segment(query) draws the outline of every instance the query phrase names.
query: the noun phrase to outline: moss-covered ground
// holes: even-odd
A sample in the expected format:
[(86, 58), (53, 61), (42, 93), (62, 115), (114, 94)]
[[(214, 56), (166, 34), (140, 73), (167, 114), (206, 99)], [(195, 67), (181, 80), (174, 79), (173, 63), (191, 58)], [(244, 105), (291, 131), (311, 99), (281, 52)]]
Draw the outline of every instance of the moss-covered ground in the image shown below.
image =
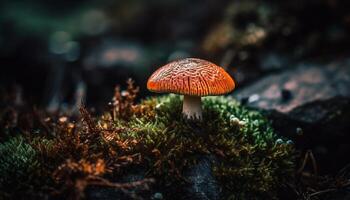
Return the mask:
[[(83, 106), (80, 110), (80, 117), (76, 119), (57, 115), (35, 114), (29, 121), (38, 125), (13, 127), (1, 125), (2, 139), (0, 146), (0, 199), (72, 198), (77, 199), (85, 197), (85, 191), (90, 187), (105, 187), (114, 188), (132, 197), (142, 197), (143, 193), (134, 194), (132, 189), (137, 188), (141, 191), (154, 187), (174, 187), (187, 181), (183, 173), (185, 169), (197, 163), (198, 155), (210, 155), (216, 158), (212, 165), (213, 174), (223, 189), (222, 199), (272, 199), (278, 197), (278, 191), (293, 179), (294, 163), (294, 150), (292, 144), (278, 137), (262, 114), (244, 107), (230, 97), (203, 97), (203, 121), (184, 119), (181, 113), (183, 100), (177, 95), (167, 95), (149, 98), (138, 103), (134, 103), (137, 91), (130, 82), (127, 91), (122, 93), (117, 89), (114, 98), (106, 112), (100, 116), (94, 118)], [(118, 181), (132, 168), (142, 168), (146, 172), (143, 180), (132, 182)]]

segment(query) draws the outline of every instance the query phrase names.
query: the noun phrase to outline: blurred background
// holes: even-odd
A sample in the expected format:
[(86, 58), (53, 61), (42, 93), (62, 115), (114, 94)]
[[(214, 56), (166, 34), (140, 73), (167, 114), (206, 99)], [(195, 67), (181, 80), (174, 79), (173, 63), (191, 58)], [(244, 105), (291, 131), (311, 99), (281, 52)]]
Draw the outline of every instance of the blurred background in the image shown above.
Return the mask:
[(53, 1), (37, 0), (25, 1), (2, 0), (0, 4), (0, 79), (1, 89), (14, 88), (21, 93), (24, 98), (37, 105), (46, 106), (50, 111), (75, 103), (77, 96), (85, 98), (88, 105), (99, 106), (106, 104), (113, 94), (113, 89), (116, 84), (124, 84), (128, 77), (132, 77), (141, 88), (141, 97), (151, 94), (146, 91), (146, 81), (150, 74), (160, 66), (172, 60), (187, 57), (198, 57), (210, 60), (226, 68), (236, 81), (239, 89), (267, 74), (293, 67), (300, 61), (314, 60), (321, 62), (346, 56), (349, 52), (350, 38), (350, 2), (345, 0), (272, 1), (202, 0), (187, 1), (183, 0), (130, 0), (126, 1), (112, 0), (91, 0), (83, 1), (51, 0)]

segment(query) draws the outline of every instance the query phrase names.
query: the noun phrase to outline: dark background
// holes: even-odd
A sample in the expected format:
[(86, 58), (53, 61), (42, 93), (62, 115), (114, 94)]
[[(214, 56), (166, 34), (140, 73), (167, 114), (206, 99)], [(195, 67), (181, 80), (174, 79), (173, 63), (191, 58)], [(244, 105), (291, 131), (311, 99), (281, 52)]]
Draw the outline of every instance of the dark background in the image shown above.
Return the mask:
[(66, 104), (72, 104), (76, 93), (82, 93), (88, 105), (98, 107), (105, 104), (113, 94), (113, 89), (116, 84), (124, 84), (128, 77), (132, 77), (141, 88), (142, 96), (151, 94), (146, 91), (145, 83), (152, 71), (171, 60), (186, 57), (198, 57), (210, 60), (225, 67), (238, 83), (238, 89), (266, 74), (293, 67), (295, 62), (308, 60), (325, 61), (348, 55), (350, 23), (349, 1), (330, 0), (288, 1), (241, 1), (225, 0), (221, 1), (203, 0), (186, 1), (182, 0), (155, 0), (143, 1), (139, 0), (121, 1), (112, 0), (96, 1), (92, 0), (86, 1), (79, 0), (73, 1), (51, 0), (22, 1), (2, 0), (0, 6), (0, 83), (3, 88), (15, 87), (23, 92), (24, 98), (37, 105), (44, 106), (54, 110)]

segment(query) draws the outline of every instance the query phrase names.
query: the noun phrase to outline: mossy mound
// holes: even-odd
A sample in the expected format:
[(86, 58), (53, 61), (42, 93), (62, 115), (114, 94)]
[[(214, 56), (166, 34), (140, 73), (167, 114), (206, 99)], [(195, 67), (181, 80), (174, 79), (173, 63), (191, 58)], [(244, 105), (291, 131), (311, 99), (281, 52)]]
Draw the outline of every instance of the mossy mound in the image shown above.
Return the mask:
[[(250, 110), (241, 106), (233, 98), (219, 97), (211, 97), (203, 98), (203, 121), (184, 119), (182, 115), (182, 99), (177, 95), (168, 95), (157, 98), (151, 98), (140, 103), (139, 108), (146, 110), (144, 115), (132, 116), (126, 120), (116, 119), (113, 127), (127, 130), (115, 137), (119, 139), (137, 141), (137, 145), (129, 150), (135, 153), (140, 152), (148, 159), (144, 160), (150, 174), (168, 182), (181, 180), (183, 170), (196, 163), (198, 155), (213, 155), (217, 158), (213, 165), (213, 171), (216, 177), (223, 185), (225, 197), (244, 199), (257, 197), (266, 198), (276, 197), (276, 192), (281, 185), (291, 180), (294, 168), (293, 155), (293, 145), (280, 139), (274, 132), (269, 123), (259, 112)], [(107, 127), (109, 122), (101, 119), (100, 124)]]
[[(81, 108), (81, 120), (74, 122), (68, 118), (46, 118), (38, 119), (42, 126), (34, 131), (21, 129), (22, 135), (11, 137), (0, 144), (0, 161), (6, 165), (1, 164), (0, 171), (0, 196), (4, 198), (8, 197), (59, 198), (85, 198), (85, 192), (90, 186), (97, 187), (108, 187), (126, 193), (131, 197), (135, 197), (135, 188), (141, 187), (142, 191), (150, 187), (162, 192), (168, 200), (172, 198), (167, 192), (166, 188), (185, 185), (188, 181), (184, 171), (197, 164), (199, 155), (209, 155), (214, 158), (211, 165), (214, 176), (222, 189), (221, 198), (226, 199), (269, 199), (277, 197), (277, 191), (286, 183), (290, 182), (294, 171), (293, 151), (293, 145), (278, 138), (267, 121), (259, 112), (246, 109), (230, 98), (220, 97), (211, 97), (203, 98), (203, 121), (184, 119), (181, 113), (182, 107), (182, 98), (177, 95), (169, 95), (145, 100), (138, 104), (133, 103), (135, 96), (129, 87), (126, 98), (117, 91), (112, 107), (104, 114), (97, 118), (92, 118), (86, 109)], [(144, 180), (124, 184), (121, 178), (130, 173), (131, 169), (143, 169)], [(152, 192), (136, 193), (147, 199)], [(9, 185), (20, 186), (17, 189)]]

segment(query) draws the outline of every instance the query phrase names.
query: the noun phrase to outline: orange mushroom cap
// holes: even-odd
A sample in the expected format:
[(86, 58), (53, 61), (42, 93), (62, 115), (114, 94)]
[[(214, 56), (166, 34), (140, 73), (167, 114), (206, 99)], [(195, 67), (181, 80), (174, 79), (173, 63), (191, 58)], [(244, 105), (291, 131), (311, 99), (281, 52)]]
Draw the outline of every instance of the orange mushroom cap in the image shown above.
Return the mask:
[(235, 87), (234, 81), (228, 73), (222, 68), (208, 61), (196, 58), (187, 58), (185, 59), (178, 60), (167, 64), (155, 71), (148, 80), (147, 84), (147, 88), (153, 92), (164, 93), (172, 93), (195, 96), (199, 96), (220, 95), (228, 93), (232, 91)]

